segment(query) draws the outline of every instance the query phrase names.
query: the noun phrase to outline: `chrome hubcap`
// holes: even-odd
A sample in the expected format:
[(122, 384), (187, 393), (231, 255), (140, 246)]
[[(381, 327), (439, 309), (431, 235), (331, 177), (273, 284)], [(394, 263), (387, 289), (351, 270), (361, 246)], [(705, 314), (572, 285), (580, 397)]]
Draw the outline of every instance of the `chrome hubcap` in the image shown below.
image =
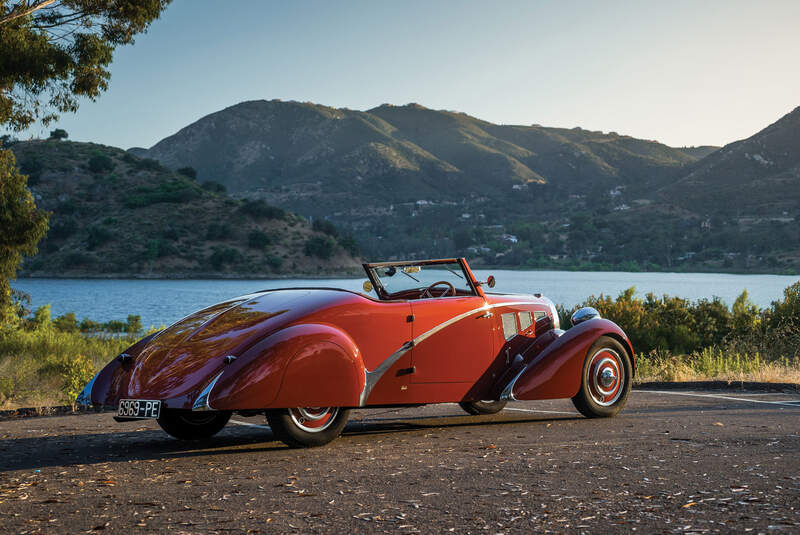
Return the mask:
[(610, 368), (606, 368), (601, 372), (600, 379), (600, 383), (603, 387), (607, 388), (614, 384), (616, 377), (613, 372)]
[(333, 408), (329, 407), (319, 408), (321, 407), (308, 407), (306, 408), (297, 408), (289, 409), (289, 414), (294, 424), (300, 429), (304, 431), (313, 433), (320, 432), (328, 428), (334, 421), (339, 411), (338, 407)]
[(621, 357), (614, 349), (604, 348), (599, 350), (592, 356), (587, 371), (586, 383), (589, 388), (590, 394), (594, 402), (601, 406), (611, 406), (619, 399), (623, 392), (624, 378), (624, 371)]

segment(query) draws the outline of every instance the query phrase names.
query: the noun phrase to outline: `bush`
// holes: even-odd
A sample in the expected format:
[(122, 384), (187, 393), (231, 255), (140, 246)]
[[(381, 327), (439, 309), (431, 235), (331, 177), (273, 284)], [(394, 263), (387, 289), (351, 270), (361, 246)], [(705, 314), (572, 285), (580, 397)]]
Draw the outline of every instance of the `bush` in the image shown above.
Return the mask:
[(197, 186), (187, 182), (178, 180), (165, 182), (152, 187), (141, 187), (136, 189), (134, 193), (129, 196), (125, 199), (124, 204), (130, 208), (135, 208), (148, 206), (160, 203), (182, 203), (190, 201), (201, 196), (201, 191)]
[(280, 219), (284, 218), (286, 214), (285, 211), (277, 207), (272, 206), (261, 200), (251, 200), (246, 202), (239, 208), (239, 212), (258, 220), (263, 219)]
[(107, 154), (97, 153), (91, 157), (88, 163), (89, 169), (92, 173), (111, 172), (114, 168), (114, 164), (112, 159)]
[(93, 250), (101, 246), (114, 238), (113, 232), (106, 228), (101, 226), (93, 226), (88, 229), (87, 245), (89, 250)]
[(53, 326), (60, 331), (65, 332), (79, 332), (79, 326), (74, 312), (71, 312), (58, 317), (53, 321)]
[(92, 362), (87, 356), (81, 354), (72, 356), (49, 357), (45, 362), (39, 373), (44, 377), (51, 376), (55, 376), (63, 380), (60, 401), (64, 403), (70, 404), (74, 403), (78, 395), (86, 384), (92, 379), (96, 372)]
[(140, 170), (154, 171), (157, 172), (161, 171), (162, 172), (167, 170), (158, 160), (147, 158), (136, 158), (134, 162), (135, 167)]
[(282, 265), (284, 260), (280, 256), (274, 255), (268, 255), (266, 259), (267, 265), (274, 271), (278, 271)]
[(304, 249), (306, 256), (314, 256), (323, 259), (328, 259), (332, 257), (335, 250), (336, 244), (335, 240), (329, 236), (315, 236), (306, 241)]
[(209, 257), (209, 263), (217, 271), (224, 269), (225, 266), (243, 261), (243, 257), (237, 249), (217, 247), (213, 251)]
[(325, 233), (333, 237), (338, 237), (338, 230), (335, 225), (331, 222), (326, 220), (320, 219), (315, 219), (312, 224), (312, 230)]
[(352, 256), (357, 258), (360, 254), (360, 248), (358, 244), (352, 236), (348, 235), (339, 239), (339, 244)]
[(192, 180), (196, 180), (197, 176), (197, 170), (192, 167), (186, 166), (188, 167), (183, 167), (176, 170), (177, 173), (182, 175)]
[(270, 236), (265, 232), (258, 230), (252, 230), (248, 235), (248, 247), (256, 249), (263, 249), (267, 247), (271, 242)]

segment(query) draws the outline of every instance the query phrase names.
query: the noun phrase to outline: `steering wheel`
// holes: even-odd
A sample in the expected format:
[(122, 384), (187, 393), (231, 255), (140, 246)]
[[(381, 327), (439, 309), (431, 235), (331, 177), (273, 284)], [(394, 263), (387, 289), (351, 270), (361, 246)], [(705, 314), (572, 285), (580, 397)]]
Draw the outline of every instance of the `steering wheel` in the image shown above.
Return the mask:
[(448, 286), (444, 290), (438, 297), (443, 297), (450, 292), (454, 296), (456, 295), (456, 291), (454, 287), (450, 282), (446, 281), (438, 281), (433, 283), (421, 292), (420, 297), (434, 297), (432, 291), (435, 286), (444, 285)]

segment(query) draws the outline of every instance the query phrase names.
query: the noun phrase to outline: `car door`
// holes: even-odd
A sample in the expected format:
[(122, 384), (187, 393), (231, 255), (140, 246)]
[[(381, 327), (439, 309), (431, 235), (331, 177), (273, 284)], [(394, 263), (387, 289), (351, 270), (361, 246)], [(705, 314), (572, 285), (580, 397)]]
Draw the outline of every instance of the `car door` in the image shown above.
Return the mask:
[(492, 312), (484, 307), (485, 299), (480, 296), (460, 296), (416, 300), (411, 302), (413, 316), (412, 329), (415, 344), (411, 350), (412, 366), (411, 380), (415, 398), (420, 402), (460, 401), (488, 370), (495, 357), (493, 344), (495, 323)]

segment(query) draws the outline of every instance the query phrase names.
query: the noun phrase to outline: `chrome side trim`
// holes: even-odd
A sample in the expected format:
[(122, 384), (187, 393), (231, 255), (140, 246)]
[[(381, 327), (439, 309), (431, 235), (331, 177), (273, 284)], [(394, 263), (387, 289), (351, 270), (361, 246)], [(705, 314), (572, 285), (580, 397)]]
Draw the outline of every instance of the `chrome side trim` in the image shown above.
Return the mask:
[[(511, 401), (515, 401), (517, 400), (513, 393), (513, 388), (515, 384), (518, 379), (527, 368), (524, 365), (522, 368), (509, 383), (504, 389), (499, 396), (499, 400)], [(525, 362), (523, 358), (520, 354), (516, 354), (514, 359), (512, 366)]]
[(366, 371), (366, 378), (364, 387), (359, 398), (359, 406), (365, 406), (366, 400), (371, 391), (387, 370), (399, 359), (415, 346), (447, 327), (478, 312), (487, 312), (491, 309), (507, 306), (512, 306), (529, 304), (531, 305), (539, 303), (528, 301), (519, 301), (515, 302), (499, 303), (490, 305), (486, 304), (483, 306), (460, 314), (436, 326), (406, 343), (388, 357), (376, 368), (372, 371)]
[(99, 375), (99, 371), (87, 384), (75, 400), (75, 404), (82, 407), (89, 408), (93, 406), (91, 399), (91, 392), (94, 384)]
[(209, 401), (210, 394), (217, 381), (224, 372), (221, 372), (215, 376), (207, 386), (203, 389), (198, 397), (193, 404), (192, 411), (205, 411), (216, 410), (210, 406)]

